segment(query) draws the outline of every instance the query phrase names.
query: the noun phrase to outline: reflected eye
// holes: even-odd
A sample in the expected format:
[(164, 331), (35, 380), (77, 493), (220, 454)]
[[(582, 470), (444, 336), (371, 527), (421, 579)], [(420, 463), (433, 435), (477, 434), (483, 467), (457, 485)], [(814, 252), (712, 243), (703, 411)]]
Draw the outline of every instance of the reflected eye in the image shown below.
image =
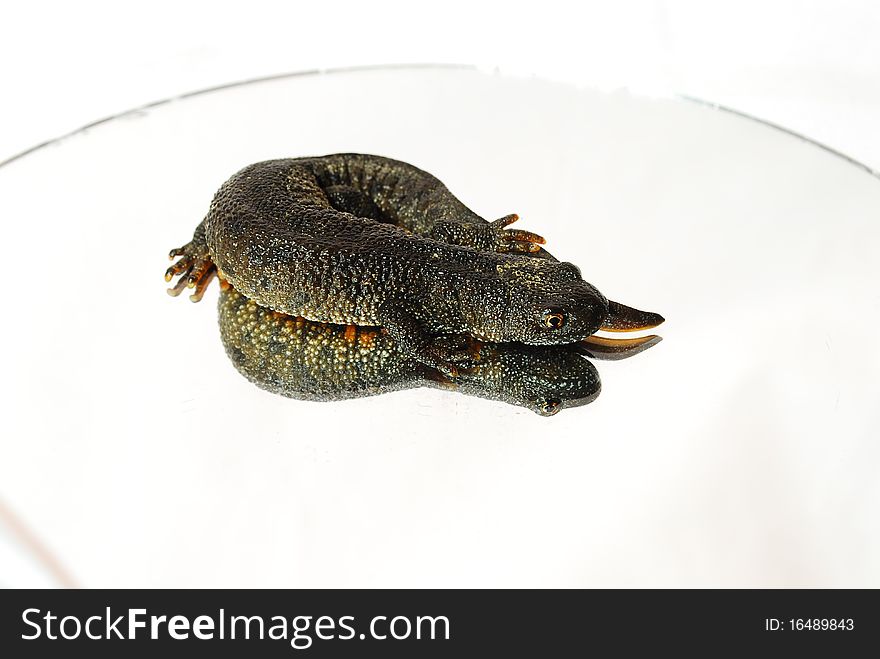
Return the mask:
[(552, 329), (558, 329), (564, 326), (566, 320), (566, 316), (563, 310), (558, 308), (549, 308), (544, 311), (543, 318), (545, 326)]
[(545, 399), (537, 402), (537, 410), (540, 415), (545, 416), (551, 416), (555, 414), (559, 411), (561, 405), (561, 401), (554, 399)]

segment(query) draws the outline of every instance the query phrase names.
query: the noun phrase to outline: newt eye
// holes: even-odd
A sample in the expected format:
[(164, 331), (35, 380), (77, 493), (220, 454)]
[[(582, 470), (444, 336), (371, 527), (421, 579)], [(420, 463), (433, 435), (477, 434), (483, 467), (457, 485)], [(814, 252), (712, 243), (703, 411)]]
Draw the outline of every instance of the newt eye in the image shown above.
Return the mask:
[(540, 415), (545, 416), (551, 416), (555, 414), (559, 411), (561, 405), (561, 401), (556, 399), (545, 399), (537, 402), (537, 410)]
[(549, 308), (544, 311), (543, 318), (545, 326), (552, 329), (558, 329), (564, 326), (566, 319), (564, 311), (558, 308)]

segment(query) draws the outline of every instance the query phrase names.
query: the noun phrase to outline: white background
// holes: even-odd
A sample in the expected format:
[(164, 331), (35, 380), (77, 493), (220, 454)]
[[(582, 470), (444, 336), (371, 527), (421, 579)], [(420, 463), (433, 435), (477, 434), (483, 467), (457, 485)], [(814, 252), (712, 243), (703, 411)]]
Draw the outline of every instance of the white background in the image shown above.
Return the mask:
[(0, 45), (4, 104), (0, 138), (0, 159), (99, 118), (180, 93), (242, 79), (306, 69), (373, 64), (432, 62), (473, 64), (515, 73), (535, 73), (610, 89), (626, 86), (640, 93), (685, 93), (729, 106), (796, 130), (880, 169), (880, 132), (874, 128), (880, 105), (880, 5), (869, 0), (828, 2), (787, 0), (584, 2), (483, 2), (451, 0), (435, 4), (404, 2), (171, 2), (127, 3), (85, 1), (72, 3), (50, 2), (5, 3)]
[[(158, 99), (235, 80), (306, 69), (411, 62), (458, 62), (576, 82), (610, 91), (623, 87), (652, 96), (686, 93), (782, 124), (880, 169), (880, 137), (872, 124), (880, 109), (880, 12), (868, 3), (729, 3), (651, 2), (621, 3), (613, 9), (598, 3), (445, 3), (428, 11), (410, 3), (302, 3), (235, 3), (147, 4), (127, 7), (108, 3), (36, 3), (8, 8), (0, 45), (4, 76), (4, 121), (0, 129), (0, 160), (88, 122)], [(822, 560), (849, 542), (840, 539), (850, 530), (845, 519), (837, 529), (827, 502), (849, 497), (847, 484), (851, 478), (854, 517), (868, 520), (874, 490), (868, 487), (871, 462), (859, 461), (868, 439), (854, 432), (850, 437), (860, 449), (826, 462), (829, 475), (819, 486), (813, 478), (821, 452), (801, 459), (792, 434), (775, 468), (790, 468), (794, 487), (776, 492), (795, 513), (821, 510), (822, 526), (812, 525), (813, 517), (797, 519), (799, 532), (776, 527), (770, 511), (749, 529), (766, 528), (766, 533), (737, 538), (700, 548), (706, 538), (692, 528), (695, 572), (687, 583), (800, 585), (856, 585), (870, 563), (864, 556), (877, 532), (872, 524), (850, 547), (860, 569), (831, 568)], [(724, 474), (729, 458), (741, 472), (772, 480), (774, 469), (753, 462), (763, 449), (756, 439), (755, 445), (730, 447), (734, 455), (716, 454), (708, 471), (698, 452), (687, 453), (683, 471), (694, 476), (672, 502), (692, 501), (691, 517), (720, 528), (724, 504), (741, 513), (722, 493), (706, 500), (714, 470)], [(643, 564), (629, 581), (601, 582), (607, 585), (679, 584), (681, 577)], [(683, 524), (672, 509), (663, 509), (664, 519), (646, 518), (647, 542), (668, 542), (667, 525)], [(0, 543), (4, 566), (22, 566), (18, 577), (3, 575), (7, 581), (29, 584), (27, 563), (13, 545)], [(450, 488), (479, 475), (466, 472), (446, 450), (442, 454)], [(712, 570), (700, 573), (701, 561), (730, 552), (731, 568), (721, 580)], [(238, 381), (235, 389), (257, 404), (280, 408), (282, 404)], [(479, 448), (489, 467), (512, 448), (496, 440)], [(611, 389), (637, 391), (622, 372), (607, 371), (602, 378)], [(524, 579), (521, 583), (565, 585), (569, 576), (560, 564), (553, 580)], [(785, 552), (801, 553), (790, 574), (775, 571)], [(398, 574), (394, 586), (420, 582), (416, 559), (404, 575)], [(545, 520), (548, 536), (568, 522), (558, 510)], [(193, 584), (224, 585), (222, 576), (201, 575)], [(329, 443), (328, 450), (341, 459), (352, 454), (348, 447)], [(113, 573), (116, 585), (125, 585), (126, 566), (120, 562)], [(500, 492), (492, 504), (515, 521)], [(361, 577), (361, 583), (383, 584), (381, 572)], [(503, 569), (482, 584), (505, 584)], [(762, 403), (741, 392), (738, 399), (746, 406)], [(757, 496), (744, 510), (760, 510), (764, 501)], [(405, 456), (423, 449), (417, 442), (403, 448)], [(333, 586), (356, 582), (359, 574), (354, 572)], [(594, 476), (615, 480), (593, 463)], [(299, 583), (322, 585), (330, 582), (302, 578)], [(185, 548), (194, 561), (202, 547)], [(676, 456), (660, 452), (657, 459), (673, 462)], [(377, 465), (384, 454), (364, 454)], [(622, 451), (617, 467), (623, 469), (628, 457)], [(505, 487), (517, 486), (511, 470)], [(572, 583), (585, 583), (581, 575), (571, 575)], [(640, 510), (638, 501), (630, 501), (631, 512)], [(88, 541), (82, 541), (82, 554), (89, 554)], [(706, 205), (717, 198), (706, 192)], [(359, 487), (373, 487), (366, 477)], [(236, 460), (234, 446), (226, 459)], [(233, 583), (249, 585), (244, 576)], [(176, 523), (189, 528), (183, 516)]]

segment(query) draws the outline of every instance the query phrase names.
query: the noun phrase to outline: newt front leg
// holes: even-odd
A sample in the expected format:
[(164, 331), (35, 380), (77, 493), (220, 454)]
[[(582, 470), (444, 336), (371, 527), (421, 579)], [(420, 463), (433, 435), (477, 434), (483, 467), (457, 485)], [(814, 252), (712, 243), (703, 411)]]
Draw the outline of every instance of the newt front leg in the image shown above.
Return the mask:
[(461, 334), (449, 334), (434, 336), (428, 333), (412, 314), (397, 306), (389, 306), (380, 310), (381, 326), (402, 353), (412, 355), (422, 363), (433, 368), (450, 377), (457, 377), (461, 366), (472, 366), (479, 358), (479, 343), (469, 336)]

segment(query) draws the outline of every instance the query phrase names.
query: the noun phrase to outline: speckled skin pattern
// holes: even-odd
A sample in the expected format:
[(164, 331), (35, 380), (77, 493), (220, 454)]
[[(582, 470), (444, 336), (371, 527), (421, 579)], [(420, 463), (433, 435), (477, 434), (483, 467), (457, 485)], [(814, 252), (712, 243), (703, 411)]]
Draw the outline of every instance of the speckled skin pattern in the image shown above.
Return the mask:
[(584, 405), (599, 395), (600, 381), (595, 367), (580, 355), (576, 346), (532, 346), (517, 344), (478, 344), (475, 353), (476, 359), (463, 368), (454, 381), (401, 350), (381, 328), (344, 326), (315, 322), (282, 314), (260, 306), (227, 285), (221, 292), (218, 307), (221, 336), (226, 352), (237, 369), (252, 382), (271, 392), (298, 399), (326, 401), (360, 397), (423, 386), (444, 388), (525, 407), (547, 417), (563, 408)]
[[(464, 334), (486, 341), (552, 345), (573, 343), (596, 332), (609, 313), (609, 300), (581, 278), (577, 266), (558, 262), (540, 249), (543, 239), (527, 232), (504, 229), (514, 215), (490, 223), (469, 210), (435, 177), (409, 164), (377, 156), (354, 154), (338, 154), (329, 156), (266, 161), (247, 166), (221, 186), (190, 244), (175, 253), (195, 264), (195, 277), (211, 263), (238, 291), (266, 308), (315, 321), (366, 326), (382, 326), (405, 354), (448, 374), (455, 374), (455, 364), (469, 359)], [(557, 326), (548, 325), (548, 313), (565, 319)]]

